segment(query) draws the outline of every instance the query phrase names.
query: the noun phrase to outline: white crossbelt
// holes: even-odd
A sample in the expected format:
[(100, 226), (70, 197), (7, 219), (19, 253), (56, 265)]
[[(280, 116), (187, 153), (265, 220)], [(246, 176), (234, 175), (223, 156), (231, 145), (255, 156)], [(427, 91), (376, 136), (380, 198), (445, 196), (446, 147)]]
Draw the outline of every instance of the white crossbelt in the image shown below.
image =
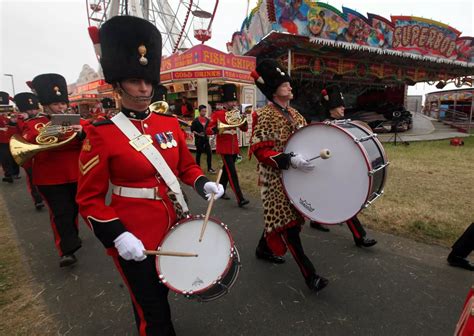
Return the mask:
[[(182, 190), (176, 177), (173, 173), (157, 148), (153, 145), (153, 141), (150, 134), (142, 134), (124, 114), (121, 111), (110, 120), (130, 139), (129, 144), (138, 151), (142, 153), (155, 168), (168, 186), (174, 193), (184, 212), (188, 212), (188, 208), (183, 196)], [(132, 193), (136, 192), (128, 190)]]
[(152, 188), (142, 188), (126, 187), (113, 185), (112, 188), (113, 193), (120, 196), (133, 198), (137, 198), (157, 200), (163, 199), (160, 197), (158, 187)]

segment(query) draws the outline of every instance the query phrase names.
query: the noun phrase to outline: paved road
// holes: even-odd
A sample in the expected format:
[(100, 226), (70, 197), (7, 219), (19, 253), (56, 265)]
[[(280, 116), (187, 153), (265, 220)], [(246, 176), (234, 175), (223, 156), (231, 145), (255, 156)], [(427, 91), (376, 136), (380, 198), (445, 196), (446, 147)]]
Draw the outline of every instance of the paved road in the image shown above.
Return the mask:
[[(319, 272), (330, 279), (330, 285), (318, 295), (307, 290), (295, 264), (289, 256), (286, 265), (272, 265), (255, 259), (254, 250), (261, 232), (262, 214), (260, 202), (253, 200), (248, 209), (241, 209), (232, 200), (218, 202), (214, 214), (230, 226), (240, 251), (243, 266), (240, 276), (230, 294), (215, 302), (201, 303), (190, 301), (176, 294), (169, 295), (176, 332), (181, 336), (246, 335), (278, 336), (295, 335), (452, 335), (468, 288), (473, 284), (472, 273), (448, 267), (444, 261), (449, 249), (421, 244), (394, 236), (375, 232), (370, 232), (380, 243), (371, 249), (358, 249), (353, 245), (350, 233), (346, 227), (336, 226), (327, 234), (304, 227), (302, 237), (307, 253), (316, 265)], [(5, 199), (27, 261), (36, 280), (44, 289), (42, 296), (60, 324), (59, 335), (136, 335), (128, 293), (122, 284), (112, 262), (83, 223), (80, 228), (84, 246), (77, 254), (80, 263), (69, 269), (59, 269), (46, 210), (38, 213), (34, 210), (22, 179), (20, 183), (0, 185), (0, 192)], [(206, 204), (190, 191), (193, 213), (203, 213)]]

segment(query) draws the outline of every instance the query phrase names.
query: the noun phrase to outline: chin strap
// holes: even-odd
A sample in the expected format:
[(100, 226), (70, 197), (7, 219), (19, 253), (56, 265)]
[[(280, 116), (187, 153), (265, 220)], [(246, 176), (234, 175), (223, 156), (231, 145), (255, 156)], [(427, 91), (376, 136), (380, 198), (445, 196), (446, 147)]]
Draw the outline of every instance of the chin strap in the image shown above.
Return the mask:
[(154, 94), (154, 89), (152, 89), (151, 95), (147, 97), (142, 97), (144, 96), (138, 97), (136, 97), (129, 94), (126, 90), (121, 87), (120, 82), (117, 82), (117, 91), (119, 95), (127, 97), (127, 99), (128, 99), (135, 102), (143, 102), (151, 100)]

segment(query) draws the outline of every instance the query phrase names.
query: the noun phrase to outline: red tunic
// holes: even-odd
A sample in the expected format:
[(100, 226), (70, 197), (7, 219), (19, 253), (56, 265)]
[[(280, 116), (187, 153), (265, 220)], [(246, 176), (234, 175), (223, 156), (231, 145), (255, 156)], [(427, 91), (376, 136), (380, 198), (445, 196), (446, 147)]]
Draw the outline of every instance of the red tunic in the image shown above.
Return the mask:
[[(75, 139), (68, 144), (52, 149), (43, 151), (36, 154), (32, 160), (33, 166), (33, 185), (53, 185), (77, 182), (78, 176), (78, 161), (81, 144), (81, 140)], [(45, 124), (49, 122), (49, 117), (40, 114), (39, 116), (26, 120), (22, 128), (22, 135), (29, 143), (36, 143), (36, 137), (39, 133), (35, 126), (40, 123)]]
[(17, 128), (16, 124), (12, 123), (5, 115), (0, 115), (0, 143), (9, 143), (10, 139), (12, 135), (17, 133)]
[[(109, 254), (115, 254), (117, 250), (113, 246), (113, 240), (124, 231), (129, 231), (142, 241), (146, 249), (157, 249), (168, 229), (176, 222), (176, 215), (171, 202), (167, 196), (168, 188), (155, 169), (143, 154), (134, 149), (129, 143), (129, 139), (110, 121), (104, 121), (96, 124), (88, 129), (80, 157), (80, 168), (81, 172), (78, 183), (77, 200), (80, 212), (86, 222), (94, 231), (96, 235), (108, 249)], [(135, 126), (144, 134), (152, 135), (154, 145), (160, 152), (177, 178), (186, 184), (194, 186), (196, 181), (203, 173), (188, 150), (185, 138), (175, 117), (152, 113), (142, 120), (130, 119)], [(139, 188), (157, 188), (161, 200), (125, 197), (113, 194), (110, 205), (106, 205), (106, 196), (109, 189), (109, 181), (116, 186)], [(171, 131), (178, 147), (163, 149), (159, 146), (156, 135)]]
[[(216, 131), (217, 126), (219, 121), (225, 124), (227, 124), (225, 117), (226, 111), (224, 110), (217, 110), (219, 111), (214, 111), (211, 117), (211, 120), (208, 125), (206, 132), (209, 135), (216, 134), (216, 153), (221, 154), (240, 154), (239, 146), (237, 134), (237, 129), (232, 129), (226, 130), (223, 134), (219, 134)], [(241, 131), (246, 132), (249, 124), (245, 123), (239, 127)]]

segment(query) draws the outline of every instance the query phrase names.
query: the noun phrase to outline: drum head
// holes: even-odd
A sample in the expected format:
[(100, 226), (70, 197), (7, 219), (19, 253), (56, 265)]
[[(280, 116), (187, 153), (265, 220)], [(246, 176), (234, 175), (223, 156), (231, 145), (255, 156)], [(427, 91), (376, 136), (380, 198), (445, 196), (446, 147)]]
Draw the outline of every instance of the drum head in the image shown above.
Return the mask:
[(353, 140), (353, 136), (347, 131), (335, 125), (328, 125), (321, 123), (315, 123), (304, 127), (291, 136), (285, 149), (286, 153), (292, 152), (300, 154), (308, 159), (320, 155), (320, 150), (328, 148), (331, 152), (331, 158), (324, 160), (320, 158), (311, 161), (316, 167), (312, 172), (305, 172), (292, 168), (282, 171), (282, 178), (285, 190), (292, 203), (303, 215), (312, 220), (326, 224), (334, 224), (342, 222), (352, 217), (358, 213), (368, 197), (371, 182), (368, 175), (369, 163), (362, 147)]
[(158, 273), (160, 277), (169, 288), (180, 293), (198, 293), (203, 291), (210, 287), (224, 275), (231, 262), (231, 250), (233, 243), (227, 231), (220, 223), (213, 219), (209, 219), (203, 238), (202, 242), (198, 242), (203, 222), (203, 218), (199, 217), (195, 217), (183, 221), (176, 225), (168, 234), (163, 241), (160, 249), (164, 251), (186, 252), (198, 254), (198, 257), (187, 257), (157, 256), (156, 263)]

